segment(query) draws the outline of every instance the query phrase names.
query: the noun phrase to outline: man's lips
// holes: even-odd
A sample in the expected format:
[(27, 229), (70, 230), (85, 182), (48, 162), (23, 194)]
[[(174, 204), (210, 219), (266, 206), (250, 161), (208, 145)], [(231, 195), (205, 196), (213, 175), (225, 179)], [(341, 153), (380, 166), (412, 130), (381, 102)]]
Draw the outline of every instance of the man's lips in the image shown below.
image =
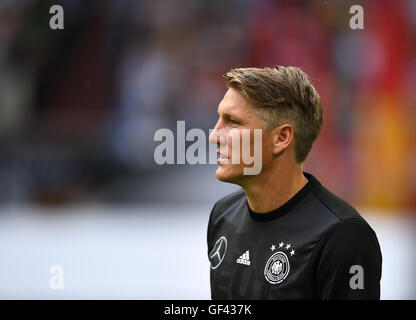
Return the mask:
[(230, 157), (221, 153), (218, 151), (217, 152), (218, 156), (219, 154), (219, 159), (229, 159)]

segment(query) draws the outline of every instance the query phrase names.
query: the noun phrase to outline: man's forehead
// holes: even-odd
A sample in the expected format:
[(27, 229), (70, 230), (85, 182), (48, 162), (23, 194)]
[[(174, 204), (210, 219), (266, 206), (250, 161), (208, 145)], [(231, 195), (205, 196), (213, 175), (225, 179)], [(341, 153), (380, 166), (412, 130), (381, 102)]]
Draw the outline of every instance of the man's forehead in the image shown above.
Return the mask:
[(218, 108), (218, 112), (221, 112), (228, 113), (241, 111), (250, 112), (254, 111), (253, 108), (245, 98), (236, 90), (232, 88), (229, 88), (224, 97), (220, 103), (219, 104)]

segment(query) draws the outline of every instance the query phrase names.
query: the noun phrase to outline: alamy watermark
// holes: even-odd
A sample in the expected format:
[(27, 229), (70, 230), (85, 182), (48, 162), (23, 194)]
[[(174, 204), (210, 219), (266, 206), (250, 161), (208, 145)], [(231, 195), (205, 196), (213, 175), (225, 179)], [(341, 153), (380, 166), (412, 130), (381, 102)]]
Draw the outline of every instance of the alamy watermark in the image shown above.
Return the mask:
[(49, 285), (50, 289), (55, 290), (63, 290), (64, 288), (64, 270), (62, 266), (60, 265), (52, 265), (49, 270), (50, 274), (52, 274), (52, 275), (49, 280)]
[(351, 14), (355, 14), (350, 18), (349, 23), (349, 25), (352, 30), (361, 29), (361, 30), (364, 29), (364, 10), (362, 6), (358, 5), (354, 5), (350, 7), (349, 12)]
[(49, 14), (53, 14), (50, 19), (49, 21), (49, 25), (52, 30), (60, 29), (60, 30), (64, 29), (64, 10), (62, 6), (60, 5), (52, 5), (49, 10)]
[[(161, 142), (154, 150), (154, 159), (156, 163), (160, 165), (171, 164), (183, 164), (187, 163), (192, 165), (197, 164), (238, 164), (242, 163), (250, 167), (244, 167), (244, 175), (256, 175), (261, 172), (262, 164), (262, 129), (233, 129), (229, 130), (225, 129), (209, 129), (209, 139), (210, 143), (208, 149), (208, 162), (206, 153), (208, 140), (206, 134), (202, 129), (194, 128), (186, 132), (185, 127), (185, 121), (177, 121), (176, 144), (176, 153), (175, 150), (175, 135), (172, 130), (165, 128), (157, 130), (154, 135), (154, 141)], [(193, 143), (186, 148), (186, 141)], [(175, 160), (175, 152), (176, 154), (176, 163)]]
[(361, 290), (364, 289), (364, 270), (362, 266), (360, 265), (352, 265), (350, 268), (349, 273), (354, 275), (350, 278), (349, 285), (352, 290), (361, 289)]

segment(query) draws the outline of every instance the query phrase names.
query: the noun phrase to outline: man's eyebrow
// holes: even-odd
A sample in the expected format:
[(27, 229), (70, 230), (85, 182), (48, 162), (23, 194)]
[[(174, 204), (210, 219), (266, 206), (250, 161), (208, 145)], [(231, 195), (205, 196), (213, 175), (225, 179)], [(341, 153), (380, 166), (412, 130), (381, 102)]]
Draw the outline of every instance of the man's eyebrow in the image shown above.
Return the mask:
[[(231, 112), (229, 111), (222, 111), (222, 115), (225, 117), (236, 117), (235, 113), (234, 115), (232, 111)], [(220, 115), (219, 109), (218, 111), (217, 109), (217, 114)]]

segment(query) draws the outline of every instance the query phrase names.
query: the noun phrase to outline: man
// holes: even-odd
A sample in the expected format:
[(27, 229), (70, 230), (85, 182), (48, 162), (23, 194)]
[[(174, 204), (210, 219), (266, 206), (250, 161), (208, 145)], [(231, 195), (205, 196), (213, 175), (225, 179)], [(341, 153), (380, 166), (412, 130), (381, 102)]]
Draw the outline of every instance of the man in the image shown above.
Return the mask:
[[(218, 144), (219, 164), (216, 174), (218, 180), (239, 185), (241, 189), (219, 200), (214, 206), (210, 215), (207, 236), (209, 257), (211, 265), (211, 295), (213, 299), (379, 299), (382, 257), (376, 234), (368, 224), (353, 207), (324, 188), (315, 177), (303, 171), (303, 164), (322, 127), (322, 110), (320, 97), (304, 72), (297, 68), (277, 66), (272, 68), (245, 68), (233, 69), (225, 75), (228, 89), (218, 108), (219, 119), (210, 137), (210, 142)], [(234, 135), (245, 130), (250, 130), (250, 138), (254, 138), (254, 129), (261, 129), (261, 172), (255, 175), (244, 174), (244, 168), (249, 167), (232, 151), (243, 146), (242, 140), (232, 140)], [(250, 152), (254, 149), (255, 139), (250, 139)]]

